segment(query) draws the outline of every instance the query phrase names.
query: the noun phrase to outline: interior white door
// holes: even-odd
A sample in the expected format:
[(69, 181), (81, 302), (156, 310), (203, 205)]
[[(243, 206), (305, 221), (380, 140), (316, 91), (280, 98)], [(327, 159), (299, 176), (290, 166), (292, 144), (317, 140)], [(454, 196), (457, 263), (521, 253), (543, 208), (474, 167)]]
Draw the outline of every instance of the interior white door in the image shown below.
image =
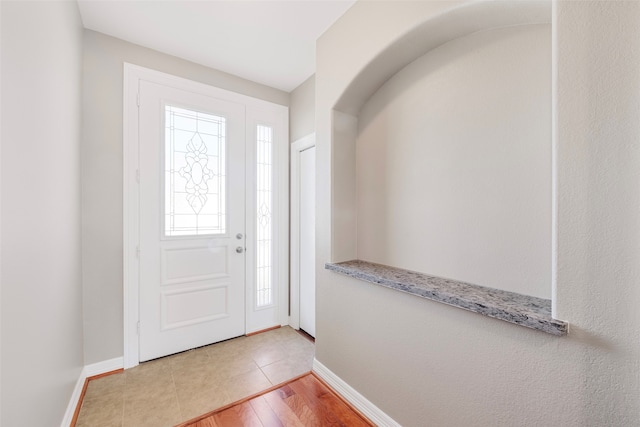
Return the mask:
[(300, 262), (300, 328), (312, 336), (316, 336), (315, 325), (315, 199), (315, 146), (300, 152), (300, 195), (299, 199), (300, 207)]
[(245, 241), (245, 109), (242, 105), (150, 82), (140, 81), (139, 132), (139, 231), (140, 300), (139, 354), (141, 362), (245, 334)]

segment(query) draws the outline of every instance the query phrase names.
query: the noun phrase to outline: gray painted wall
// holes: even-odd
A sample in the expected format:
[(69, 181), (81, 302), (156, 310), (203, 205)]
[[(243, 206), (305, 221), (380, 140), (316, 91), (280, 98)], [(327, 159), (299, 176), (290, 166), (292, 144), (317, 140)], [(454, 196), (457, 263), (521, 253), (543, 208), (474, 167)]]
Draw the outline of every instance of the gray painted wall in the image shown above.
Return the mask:
[(315, 75), (313, 75), (290, 93), (290, 140), (293, 142), (314, 132), (315, 132)]
[[(558, 68), (553, 101), (556, 105), (557, 237), (553, 251), (557, 264), (555, 278), (557, 316), (570, 323), (570, 335), (560, 338), (324, 271), (324, 263), (341, 256), (341, 248), (334, 246), (343, 233), (334, 227), (346, 214), (334, 208), (341, 195), (354, 190), (338, 178), (353, 175), (343, 157), (356, 155), (339, 146), (348, 130), (332, 128), (332, 120), (341, 115), (331, 112), (348, 86), (374, 58), (410, 30), (435, 17), (440, 24), (450, 10), (462, 17), (461, 2), (358, 2), (318, 41), (316, 82), (317, 200), (317, 359), (403, 426), (619, 426), (640, 425), (640, 340), (640, 285), (640, 216), (637, 209), (640, 204), (640, 120), (640, 2), (555, 2), (553, 53)], [(508, 10), (526, 2), (478, 2), (476, 8), (508, 6)], [(445, 32), (454, 30), (450, 24), (438, 28)], [(471, 15), (465, 25), (477, 22)], [(390, 59), (400, 53), (389, 51)]]
[(527, 25), (483, 31), (446, 43), (414, 61), (386, 82), (363, 107), (360, 114), (356, 156), (357, 218), (357, 254), (360, 259), (547, 299), (551, 296), (551, 25)]
[(82, 265), (83, 283), (85, 360), (87, 364), (96, 363), (123, 355), (123, 279), (122, 202), (123, 196), (122, 183), (123, 63), (127, 62), (269, 101), (283, 105), (289, 105), (289, 94), (284, 92), (145, 48), (89, 30), (84, 30), (84, 63), (82, 149), (82, 236), (83, 252)]
[(80, 17), (75, 2), (1, 2), (2, 9), (2, 186), (1, 190), (2, 276), (2, 409), (1, 422), (3, 426), (59, 426), (83, 366), (80, 213), (80, 150), (82, 38)]

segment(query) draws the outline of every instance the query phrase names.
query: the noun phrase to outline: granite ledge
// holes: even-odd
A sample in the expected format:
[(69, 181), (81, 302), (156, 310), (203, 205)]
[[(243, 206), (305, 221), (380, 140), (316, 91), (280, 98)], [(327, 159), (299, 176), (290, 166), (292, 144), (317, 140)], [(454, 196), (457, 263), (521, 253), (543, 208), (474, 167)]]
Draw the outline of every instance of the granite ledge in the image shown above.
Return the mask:
[(560, 336), (566, 335), (568, 331), (568, 323), (553, 319), (551, 315), (551, 300), (544, 299), (433, 276), (408, 270), (357, 260), (337, 263), (328, 263), (324, 265), (326, 269), (358, 279), (464, 309), (519, 325)]

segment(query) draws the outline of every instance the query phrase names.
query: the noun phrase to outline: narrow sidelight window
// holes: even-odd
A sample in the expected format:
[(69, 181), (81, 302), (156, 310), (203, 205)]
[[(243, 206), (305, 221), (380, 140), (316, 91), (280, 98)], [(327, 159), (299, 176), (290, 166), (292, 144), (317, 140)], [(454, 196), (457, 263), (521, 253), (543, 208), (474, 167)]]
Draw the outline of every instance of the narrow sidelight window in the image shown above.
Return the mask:
[(257, 213), (256, 236), (257, 243), (256, 264), (256, 304), (258, 308), (273, 304), (272, 261), (272, 233), (273, 229), (272, 222), (272, 206), (273, 190), (272, 186), (273, 164), (272, 158), (273, 150), (273, 128), (266, 126), (258, 125), (256, 131), (257, 153), (256, 172), (257, 180), (256, 184), (257, 192), (256, 208)]

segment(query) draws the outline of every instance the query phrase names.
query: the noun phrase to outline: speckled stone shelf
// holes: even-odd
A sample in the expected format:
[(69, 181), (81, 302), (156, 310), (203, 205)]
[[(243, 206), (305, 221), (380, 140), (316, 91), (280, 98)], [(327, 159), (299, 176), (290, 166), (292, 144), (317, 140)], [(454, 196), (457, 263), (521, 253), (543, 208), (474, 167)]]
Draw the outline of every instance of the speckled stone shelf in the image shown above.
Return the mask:
[(377, 284), (428, 299), (464, 309), (519, 325), (560, 336), (568, 334), (568, 323), (551, 318), (551, 301), (539, 298), (432, 276), (425, 274), (358, 260), (338, 263), (326, 263), (325, 268), (329, 270), (361, 280)]

